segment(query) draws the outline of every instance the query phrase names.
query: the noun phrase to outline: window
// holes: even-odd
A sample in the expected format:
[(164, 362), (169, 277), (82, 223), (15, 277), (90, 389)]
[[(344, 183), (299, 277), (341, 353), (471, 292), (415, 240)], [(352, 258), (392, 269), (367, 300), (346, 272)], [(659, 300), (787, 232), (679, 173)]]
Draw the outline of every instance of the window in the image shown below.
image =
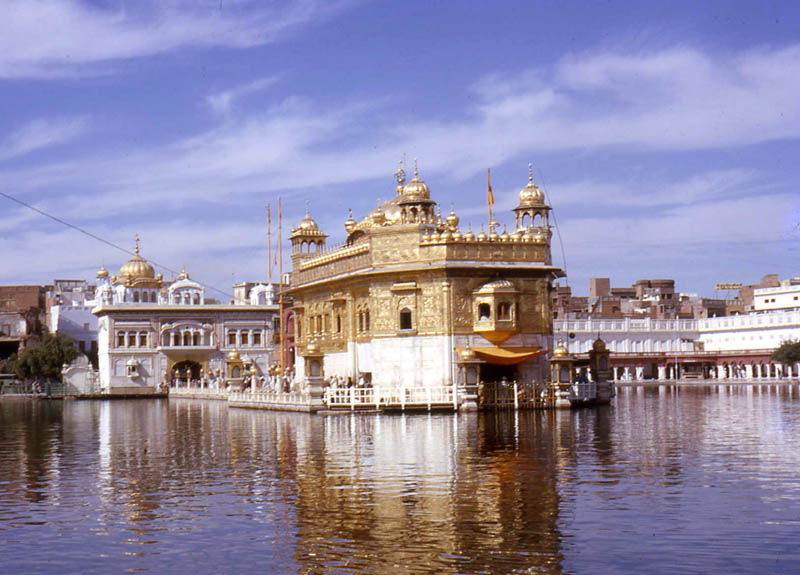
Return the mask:
[(192, 344), (191, 333), (187, 331), (183, 332), (183, 345), (186, 346), (191, 346)]
[[(86, 321), (83, 325), (83, 329), (85, 330), (89, 330), (89, 323), (87, 322)], [(797, 299), (796, 296), (795, 299)]]
[(236, 331), (232, 330), (231, 329), (228, 333), (228, 344), (232, 346), (236, 346)]
[(337, 334), (341, 334), (342, 330), (342, 326), (341, 315), (337, 313), (336, 318), (336, 332)]
[(256, 346), (260, 346), (261, 344), (261, 332), (259, 331), (254, 331), (252, 340), (253, 339), (252, 343)]
[(244, 346), (249, 345), (249, 332), (247, 331), (242, 331), (240, 334), (240, 344)]
[(400, 330), (408, 330), (412, 329), (412, 312), (407, 308), (405, 308), (400, 311), (399, 317), (400, 321)]
[(140, 332), (139, 335), (139, 347), (147, 347), (147, 332)]
[(126, 336), (125, 332), (121, 331), (119, 333), (118, 331), (118, 336), (117, 343), (118, 347), (125, 347), (126, 343)]
[(369, 331), (370, 329), (370, 311), (367, 309), (365, 312), (365, 331)]
[(138, 291), (133, 293), (133, 301), (134, 303), (138, 303), (139, 301), (139, 293)]
[(478, 307), (479, 320), (488, 319), (491, 317), (490, 306), (488, 303), (481, 303)]
[(505, 320), (512, 320), (511, 313), (511, 304), (507, 302), (501, 302), (498, 307), (498, 319)]
[(196, 346), (200, 346), (201, 344), (201, 335), (199, 331), (195, 331), (193, 334), (193, 345)]

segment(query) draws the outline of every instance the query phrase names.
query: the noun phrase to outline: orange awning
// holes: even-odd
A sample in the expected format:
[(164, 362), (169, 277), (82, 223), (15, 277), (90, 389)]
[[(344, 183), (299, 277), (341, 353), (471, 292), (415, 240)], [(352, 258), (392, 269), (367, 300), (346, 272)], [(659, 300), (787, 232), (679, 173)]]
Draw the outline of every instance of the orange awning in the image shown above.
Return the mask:
[[(479, 358), (491, 364), (500, 365), (514, 365), (535, 357), (546, 354), (549, 350), (544, 350), (538, 347), (474, 347), (473, 350)], [(457, 350), (460, 352), (462, 347)]]

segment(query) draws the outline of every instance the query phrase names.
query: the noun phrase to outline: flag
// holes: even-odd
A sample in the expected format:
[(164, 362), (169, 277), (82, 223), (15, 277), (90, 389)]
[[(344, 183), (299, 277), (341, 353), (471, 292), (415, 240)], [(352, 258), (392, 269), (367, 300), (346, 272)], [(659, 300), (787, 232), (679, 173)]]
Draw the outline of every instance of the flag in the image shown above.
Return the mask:
[(490, 169), (487, 169), (487, 175), (488, 197), (488, 203), (490, 206), (494, 204), (494, 198), (492, 188), (491, 186)]

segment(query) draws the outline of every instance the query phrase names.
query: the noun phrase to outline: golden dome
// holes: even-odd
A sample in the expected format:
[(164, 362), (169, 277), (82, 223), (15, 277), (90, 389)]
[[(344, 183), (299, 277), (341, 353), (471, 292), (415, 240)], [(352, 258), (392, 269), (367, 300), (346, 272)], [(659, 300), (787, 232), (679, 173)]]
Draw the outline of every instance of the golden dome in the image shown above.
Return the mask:
[(553, 357), (562, 358), (566, 358), (569, 354), (563, 340), (559, 340), (558, 344), (553, 352)]
[(483, 226), (481, 226), (481, 231), (478, 233), (477, 238), (478, 241), (486, 241), (488, 237), (483, 228)]
[(139, 255), (139, 238), (135, 237), (135, 255), (121, 267), (119, 274), (119, 278), (128, 282), (139, 279), (155, 279), (155, 272), (153, 266)]
[(467, 232), (463, 236), (465, 241), (470, 241), (470, 242), (475, 240), (475, 236), (470, 226)]
[(467, 346), (467, 347), (463, 348), (460, 352), (461, 359), (466, 361), (473, 360), (477, 358), (475, 351), (471, 347)]
[(240, 356), (238, 352), (236, 351), (230, 351), (227, 358), (229, 362), (235, 362), (240, 361)]
[(533, 183), (532, 172), (532, 167), (529, 163), (529, 180), (527, 185), (521, 191), (519, 195), (519, 201), (521, 206), (540, 205), (544, 205), (544, 193)]
[(348, 218), (345, 222), (345, 227), (346, 231), (348, 234), (352, 232), (355, 228), (357, 224), (357, 223), (353, 218), (352, 213), (352, 209), (349, 209), (349, 213)]
[(106, 269), (104, 265), (102, 265), (100, 269), (98, 271), (96, 277), (101, 278), (105, 278), (109, 276), (109, 273), (107, 269)]
[(404, 186), (403, 190), (403, 194), (407, 200), (413, 200), (430, 199), (430, 191), (427, 185), (419, 178), (417, 165), (415, 160), (414, 176), (413, 179)]
[(374, 209), (371, 213), (371, 217), (374, 224), (379, 226), (383, 225), (386, 221), (386, 216), (385, 212), (380, 204), (378, 207)]
[(296, 232), (300, 231), (309, 232), (318, 232), (319, 228), (315, 220), (311, 217), (307, 206), (305, 217), (301, 221), (295, 231)]
[(178, 277), (178, 280), (184, 280), (189, 278), (189, 276), (184, 267)]
[(457, 215), (455, 214), (453, 205), (451, 208), (451, 213), (447, 216), (446, 221), (447, 227), (451, 230), (456, 230), (458, 227), (460, 221)]

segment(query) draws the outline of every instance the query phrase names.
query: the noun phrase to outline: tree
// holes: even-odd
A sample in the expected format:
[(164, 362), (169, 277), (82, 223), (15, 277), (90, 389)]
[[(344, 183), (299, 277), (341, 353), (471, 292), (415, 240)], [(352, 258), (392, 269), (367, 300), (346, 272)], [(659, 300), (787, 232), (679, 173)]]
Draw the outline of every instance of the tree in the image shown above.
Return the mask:
[(800, 362), (800, 341), (795, 341), (789, 340), (785, 342), (772, 353), (771, 358), (785, 365), (791, 365)]
[(44, 336), (41, 342), (28, 347), (18, 355), (16, 366), (17, 376), (21, 378), (42, 377), (60, 379), (62, 366), (71, 362), (77, 357), (78, 353), (73, 337), (63, 334), (48, 335)]

